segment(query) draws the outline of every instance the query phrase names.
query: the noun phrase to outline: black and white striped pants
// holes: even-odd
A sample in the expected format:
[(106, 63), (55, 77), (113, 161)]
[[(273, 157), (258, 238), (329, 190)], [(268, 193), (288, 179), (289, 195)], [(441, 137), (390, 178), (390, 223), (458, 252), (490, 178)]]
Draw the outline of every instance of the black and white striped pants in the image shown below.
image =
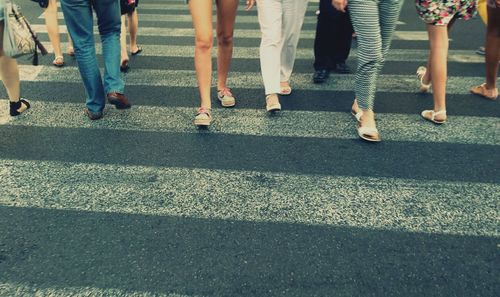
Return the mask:
[(381, 69), (385, 61), (385, 57), (390, 47), (391, 39), (397, 23), (402, 4), (404, 0), (349, 0), (349, 10), (353, 26), (357, 35), (358, 49), (358, 64), (355, 82), (355, 92), (360, 108), (364, 110), (373, 109), (377, 80)]

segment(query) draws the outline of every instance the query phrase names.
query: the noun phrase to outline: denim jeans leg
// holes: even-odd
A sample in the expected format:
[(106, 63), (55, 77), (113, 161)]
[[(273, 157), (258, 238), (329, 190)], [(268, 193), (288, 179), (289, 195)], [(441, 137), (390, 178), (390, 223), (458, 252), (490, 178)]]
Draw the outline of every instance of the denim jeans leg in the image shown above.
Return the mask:
[(104, 76), (104, 86), (106, 93), (115, 92), (124, 94), (124, 84), (120, 70), (120, 41), (121, 25), (120, 4), (119, 0), (101, 0), (97, 1), (94, 1), (94, 9), (95, 9), (98, 21), (98, 26), (102, 41), (103, 55), (105, 65)]
[(93, 29), (93, 20), (92, 9), (88, 0), (61, 0), (61, 5), (66, 23), (74, 45), (76, 59), (78, 66), (88, 97), (86, 103), (87, 108), (94, 113), (100, 112), (104, 109), (105, 103), (104, 90), (96, 56)]

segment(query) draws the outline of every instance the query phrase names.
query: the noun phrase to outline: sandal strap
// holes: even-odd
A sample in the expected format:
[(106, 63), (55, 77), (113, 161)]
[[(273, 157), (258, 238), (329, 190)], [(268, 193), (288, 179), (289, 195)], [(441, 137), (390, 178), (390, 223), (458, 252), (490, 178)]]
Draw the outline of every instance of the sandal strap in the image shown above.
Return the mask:
[(197, 115), (204, 114), (205, 114), (209, 117), (211, 117), (211, 109), (209, 109), (204, 107), (200, 107), (197, 112)]
[(361, 121), (361, 118), (363, 114), (363, 111), (360, 109), (357, 113), (353, 110), (351, 110), (351, 112), (358, 122)]

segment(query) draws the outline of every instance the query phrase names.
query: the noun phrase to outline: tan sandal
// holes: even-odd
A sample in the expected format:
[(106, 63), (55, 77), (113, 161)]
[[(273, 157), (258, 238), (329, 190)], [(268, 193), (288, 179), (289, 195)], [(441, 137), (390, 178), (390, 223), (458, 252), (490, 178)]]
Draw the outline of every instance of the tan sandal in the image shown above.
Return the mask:
[(470, 91), (471, 93), (485, 98), (491, 100), (496, 100), (498, 96), (498, 88), (491, 89), (487, 89), (486, 87), (486, 83), (481, 84), (470, 89)]
[(363, 140), (370, 142), (380, 142), (381, 140), (378, 130), (376, 127), (363, 127), (361, 123), (362, 122), (358, 122), (357, 130), (358, 134), (359, 137)]
[(439, 115), (443, 115), (446, 116), (446, 110), (442, 110), (435, 112), (437, 111), (431, 110), (426, 110), (422, 111), (421, 115), (424, 119), (432, 122), (439, 125), (446, 123), (446, 118), (443, 120), (438, 120), (434, 118)]
[(202, 107), (201, 106), (198, 110), (194, 120), (194, 124), (199, 127), (207, 127), (211, 124), (212, 118), (211, 113), (211, 109)]
[(62, 56), (56, 56), (54, 60), (53, 61), (53, 65), (57, 67), (63, 67), (65, 63), (64, 62), (64, 57)]
[[(266, 111), (272, 113), (281, 111), (281, 104), (280, 104), (278, 96), (275, 94), (271, 94), (266, 96)], [(275, 98), (275, 100), (271, 100), (274, 98)], [(272, 102), (273, 101), (275, 102)]]
[(291, 86), (287, 83), (288, 84), (284, 86), (280, 84), (280, 91), (279, 95), (286, 96), (287, 96), (291, 94), (292, 90)]

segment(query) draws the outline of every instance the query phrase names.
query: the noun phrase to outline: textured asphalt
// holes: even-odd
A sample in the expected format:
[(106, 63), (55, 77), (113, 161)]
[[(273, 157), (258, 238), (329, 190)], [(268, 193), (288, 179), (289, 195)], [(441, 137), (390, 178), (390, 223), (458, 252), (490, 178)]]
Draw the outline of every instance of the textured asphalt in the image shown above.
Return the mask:
[[(432, 106), (432, 94), (417, 94), (416, 68), (425, 62), (427, 42), (420, 39), (426, 34), (410, 0), (405, 3), (397, 32), (413, 32), (397, 36), (381, 77), (375, 105), (383, 142), (374, 146), (357, 140), (354, 120), (349, 114), (354, 76), (334, 74), (325, 86), (311, 84), (316, 2), (309, 6), (293, 78), (294, 94), (282, 98), (283, 112), (280, 116), (265, 115), (258, 56), (258, 26), (255, 12), (240, 12), (236, 28), (235, 53), (230, 80), (239, 101), (236, 109), (221, 109), (214, 100), (214, 125), (208, 130), (196, 130), (192, 125), (198, 95), (193, 70), (193, 40), (189, 15), (182, 0), (140, 0), (140, 26), (147, 35), (138, 37), (145, 53), (131, 59), (131, 72), (125, 75), (127, 94), (135, 106), (126, 112), (108, 108), (103, 120), (90, 123), (82, 113), (85, 94), (74, 60), (66, 56), (67, 68), (57, 69), (51, 66), (52, 56), (42, 57), (40, 66), (32, 67), (26, 59), (20, 58), (23, 96), (32, 100), (33, 110), (14, 120), (5, 115), (7, 100), (0, 101), (0, 296), (165, 296), (169, 297), (224, 296), (500, 296), (500, 115), (499, 104), (468, 95), (469, 86), (483, 82), (484, 68), (481, 57), (473, 53), (484, 41), (484, 27), (478, 18), (457, 23), (450, 37), (448, 104), (449, 124), (437, 127), (419, 119), (419, 112)], [(19, 0), (25, 14), (36, 25), (43, 25), (40, 8), (29, 0)], [(37, 26), (41, 40), (48, 45), (48, 37), (42, 26)], [(347, 63), (355, 70), (356, 50)], [(6, 98), (5, 90), (0, 88), (0, 98)]]

